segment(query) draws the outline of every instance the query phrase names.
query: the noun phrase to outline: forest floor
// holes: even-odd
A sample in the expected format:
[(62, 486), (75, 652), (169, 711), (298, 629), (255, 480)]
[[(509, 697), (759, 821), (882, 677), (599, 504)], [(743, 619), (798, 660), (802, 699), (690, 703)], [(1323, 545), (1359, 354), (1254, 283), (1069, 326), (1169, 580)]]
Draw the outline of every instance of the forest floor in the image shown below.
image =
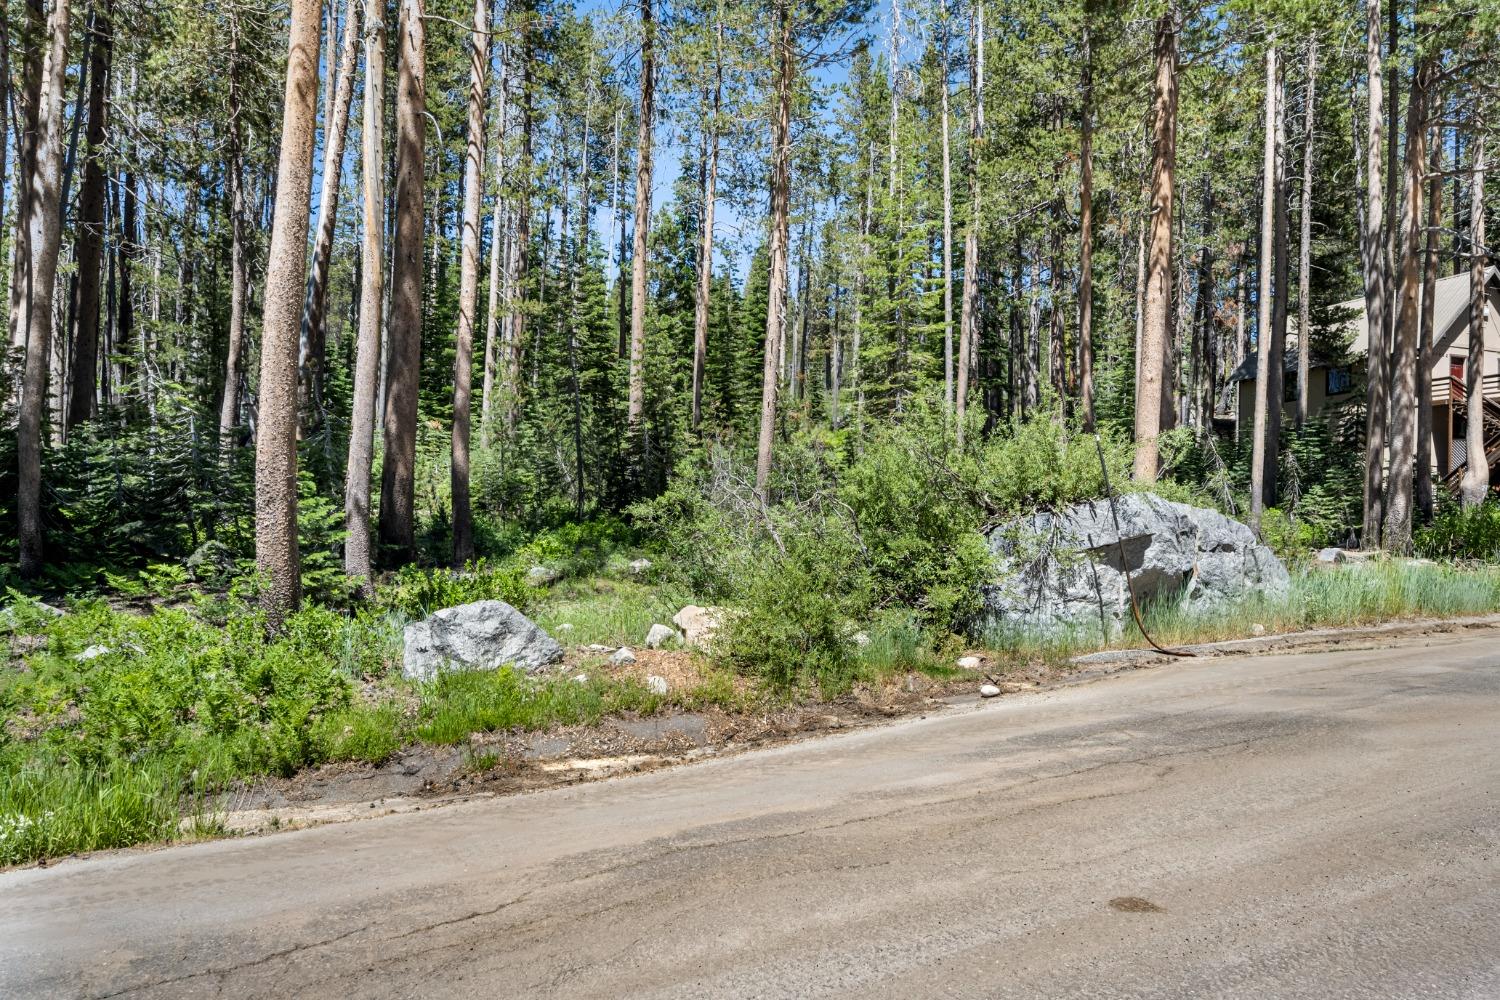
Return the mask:
[[(914, 672), (859, 686), (843, 696), (817, 702), (787, 704), (770, 710), (746, 711), (712, 705), (689, 711), (673, 708), (656, 715), (611, 717), (592, 725), (566, 726), (531, 732), (474, 733), (465, 746), (409, 745), (379, 766), (356, 762), (329, 764), (291, 776), (246, 783), (223, 796), (214, 820), (215, 833), (248, 835), (425, 810), (459, 802), (637, 774), (907, 718), (960, 709), (981, 701), (977, 686), (993, 680), (1003, 696), (1061, 688), (1179, 659), (1152, 649), (1123, 648), (1019, 665), (992, 651), (972, 650), (982, 663), (980, 669), (943, 679)], [(1175, 647), (1172, 652), (1198, 658), (1381, 649), (1397, 639), (1500, 632), (1500, 614), (1443, 619), (1421, 618), (1348, 628), (1315, 629)], [(682, 651), (641, 650), (636, 664), (611, 669), (623, 677), (652, 674), (669, 677), (675, 687), (698, 684), (702, 659)], [(192, 818), (182, 820), (185, 832), (193, 826)]]

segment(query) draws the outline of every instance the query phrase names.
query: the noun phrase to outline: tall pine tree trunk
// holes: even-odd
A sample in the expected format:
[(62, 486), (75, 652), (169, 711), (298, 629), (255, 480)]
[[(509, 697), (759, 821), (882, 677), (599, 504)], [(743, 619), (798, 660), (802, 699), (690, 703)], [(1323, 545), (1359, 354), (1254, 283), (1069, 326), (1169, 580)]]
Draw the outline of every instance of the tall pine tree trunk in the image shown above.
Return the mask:
[(521, 27), (522, 69), (521, 75), (520, 168), (520, 192), (515, 211), (515, 227), (510, 249), (509, 286), (509, 333), (505, 367), (505, 385), (503, 396), (506, 430), (509, 435), (515, 432), (519, 418), (521, 374), (527, 323), (525, 304), (529, 289), (533, 171), (533, 72), (536, 55), (529, 20), (523, 20)]
[(297, 360), (300, 318), (307, 263), (308, 214), (316, 124), (320, 26), (318, 0), (292, 0), (287, 71), (277, 179), (277, 192), (268, 260), (263, 324), (256, 451), (256, 567), (267, 579), (262, 601), (272, 631), (301, 603), (301, 589), (297, 531), (297, 433), (298, 425)]
[(1384, 258), (1385, 236), (1382, 161), (1385, 127), (1383, 115), (1380, 0), (1366, 0), (1367, 117), (1365, 215), (1361, 243), (1367, 335), (1367, 402), (1366, 447), (1361, 543), (1365, 549), (1379, 547), (1383, 511), (1384, 457), (1387, 406), (1385, 314), (1387, 298)]
[(69, 0), (56, 0), (47, 22), (47, 47), (42, 66), (38, 105), (35, 159), (31, 175), (28, 216), (30, 263), (28, 274), (29, 293), (22, 299), (27, 308), (21, 323), (25, 336), (25, 358), (17, 430), (18, 472), (17, 514), (19, 534), (19, 566), (22, 578), (33, 579), (43, 570), (43, 533), (40, 508), (42, 420), (47, 401), (47, 384), (54, 295), (64, 206), (60, 203), (63, 142), (63, 90), (66, 73), (66, 46), (69, 23)]
[(978, 171), (984, 124), (984, 48), (983, 4), (977, 1), (973, 6), (969, 28), (970, 68), (969, 147), (965, 161), (970, 205), (965, 234), (964, 270), (960, 322), (959, 350), (956, 368), (955, 409), (956, 440), (961, 447), (965, 440), (971, 359), (975, 353), (979, 316), (979, 229), (982, 223), (981, 190)]
[(1412, 545), (1413, 493), (1417, 409), (1416, 386), (1419, 355), (1419, 322), (1420, 258), (1423, 248), (1425, 177), (1427, 163), (1426, 92), (1435, 67), (1426, 59), (1417, 67), (1408, 96), (1404, 213), (1399, 269), (1398, 310), (1394, 326), (1392, 386), (1390, 418), (1390, 469), (1381, 542), (1388, 551), (1408, 553)]
[(240, 82), (240, 24), (238, 13), (231, 8), (230, 22), (231, 44), (228, 72), (229, 124), (227, 177), (231, 239), (231, 296), (224, 386), (221, 399), (218, 429), (221, 453), (226, 454), (234, 446), (233, 433), (239, 419), (248, 283), (245, 246), (244, 150)]
[(655, 63), (654, 59), (655, 25), (651, 0), (641, 0), (641, 22), (642, 36), (637, 173), (631, 289), (630, 345), (627, 417), (631, 448), (642, 445), (638, 439), (644, 432), (645, 389), (644, 384), (645, 320), (647, 300), (648, 246), (652, 175), (652, 135), (654, 120)]
[(73, 377), (67, 419), (69, 429), (93, 416), (97, 397), (102, 253), (104, 238), (104, 172), (102, 160), (106, 142), (107, 84), (112, 48), (112, 31), (109, 0), (103, 0), (96, 11), (89, 81), (87, 153), (82, 184), (79, 191), (78, 226), (75, 247), (78, 287), (73, 355)]
[[(357, 60), (359, 33), (357, 0), (347, 0), (336, 87), (331, 105), (326, 112), (324, 149), (317, 220), (314, 232), (313, 253), (299, 332), (299, 373), (304, 428), (311, 428), (322, 421), (326, 354), (326, 317), (329, 270), (341, 188), (342, 170)], [(336, 21), (330, 8), (330, 26)]]
[(1281, 168), (1280, 135), (1284, 116), (1278, 51), (1273, 43), (1266, 53), (1265, 127), (1263, 163), (1263, 178), (1257, 331), (1257, 370), (1249, 525), (1258, 533), (1263, 510), (1275, 503), (1277, 448), (1282, 401), (1281, 395), (1282, 353), (1276, 332), (1275, 313), (1286, 289), (1274, 280), (1280, 271), (1277, 265)]
[(1298, 354), (1296, 428), (1300, 432), (1308, 420), (1310, 403), (1309, 390), (1311, 344), (1310, 305), (1312, 202), (1316, 103), (1315, 98), (1317, 67), (1317, 40), (1311, 37), (1307, 42), (1305, 113), (1304, 135), (1305, 139), (1300, 214), (1298, 314)]
[(1095, 423), (1095, 408), (1093, 376), (1093, 320), (1092, 297), (1093, 245), (1092, 199), (1093, 185), (1093, 90), (1092, 75), (1093, 67), (1090, 22), (1090, 7), (1086, 4), (1084, 9), (1082, 102), (1080, 128), (1080, 225), (1079, 332), (1080, 384), (1083, 431), (1092, 433)]
[(945, 408), (952, 410), (954, 403), (954, 376), (953, 335), (952, 198), (949, 105), (949, 58), (948, 13), (945, 0), (940, 0), (941, 57), (942, 76), (940, 90), (940, 116), (942, 160), (942, 186), (943, 238), (942, 267), (944, 322), (944, 392)]
[[(1488, 262), (1486, 250), (1484, 183), (1486, 163), (1486, 137), (1482, 105), (1476, 103), (1470, 147), (1472, 151), (1469, 221), (1470, 268), (1469, 343), (1467, 375), (1467, 393), (1470, 400), (1481, 400), (1483, 396), (1484, 322), (1488, 297), (1485, 279)], [(1472, 402), (1466, 433), (1467, 466), (1462, 482), (1462, 498), (1465, 507), (1478, 507), (1489, 494), (1490, 474), (1482, 416), (1476, 419)]]
[(508, 107), (507, 70), (503, 42), (500, 47), (499, 91), (494, 142), (496, 192), (491, 225), (484, 361), (480, 413), (481, 440), (486, 446), (492, 441), (492, 410), (496, 369), (503, 280), (501, 266), (503, 253), (508, 242), (503, 184)]
[(1155, 79), (1153, 141), (1152, 210), (1149, 222), (1150, 236), (1141, 343), (1140, 374), (1135, 403), (1135, 438), (1134, 479), (1144, 483), (1154, 482), (1160, 473), (1157, 438), (1163, 426), (1162, 402), (1169, 343), (1172, 293), (1172, 236), (1178, 88), (1178, 35), (1181, 20), (1175, 2), (1157, 21), (1155, 36)]
[(18, 193), (12, 254), (9, 327), (11, 346), (24, 351), (27, 345), (26, 329), (30, 295), (33, 289), (31, 235), (31, 217), (34, 209), (33, 184), (37, 153), (43, 82), (43, 68), (47, 31), (47, 19), (43, 0), (27, 0), (22, 31), (23, 59), (17, 143), (16, 186)]
[(721, 25), (716, 36), (715, 63), (716, 79), (709, 118), (704, 127), (705, 150), (702, 183), (702, 235), (698, 267), (694, 328), (694, 351), (692, 375), (691, 427), (695, 432), (701, 428), (702, 400), (706, 365), (714, 236), (714, 220), (719, 148), (719, 118), (722, 95), (722, 57), (718, 46), (722, 31)]
[(365, 27), (365, 68), (362, 117), (362, 252), (360, 274), (360, 301), (345, 496), (346, 539), (344, 566), (350, 576), (367, 581), (371, 574), (370, 497), (381, 351), (384, 290), (384, 181), (385, 159), (383, 135), (386, 31), (383, 8), (370, 8)]
[(794, 80), (794, 56), (791, 23), (790, 0), (775, 0), (776, 29), (773, 50), (776, 61), (776, 105), (772, 121), (769, 262), (769, 290), (762, 378), (762, 397), (757, 455), (756, 489), (762, 500), (768, 499), (780, 364), (779, 349), (784, 326), (787, 296), (790, 186), (790, 130), (792, 91)]
[[(1430, 524), (1434, 512), (1432, 378), (1431, 373), (1437, 358), (1433, 355), (1436, 285), (1440, 260), (1442, 206), (1441, 130), (1433, 130), (1433, 141), (1429, 143), (1428, 186), (1425, 257), (1422, 268), (1422, 285), (1416, 386), (1417, 410), (1415, 453), (1415, 502), (1421, 525)], [(1478, 409), (1482, 420), (1483, 404), (1479, 398)], [(1436, 114), (1441, 110), (1434, 106), (1431, 113)], [(1475, 401), (1470, 400), (1470, 413)]]
[(415, 526), (414, 493), (415, 459), (422, 320), (424, 246), (425, 52), (424, 0), (401, 0), (398, 24), (399, 50), (396, 111), (396, 194), (384, 422), (384, 445), (379, 532), (383, 544), (405, 552), (413, 547)]
[(473, 559), (474, 549), (469, 473), (472, 369), (475, 316), (477, 307), (484, 150), (484, 101), (489, 53), (488, 0), (475, 0), (471, 49), (471, 74), (468, 112), (460, 259), (460, 285), (455, 353), (453, 416), (451, 436), (452, 562), (457, 569)]

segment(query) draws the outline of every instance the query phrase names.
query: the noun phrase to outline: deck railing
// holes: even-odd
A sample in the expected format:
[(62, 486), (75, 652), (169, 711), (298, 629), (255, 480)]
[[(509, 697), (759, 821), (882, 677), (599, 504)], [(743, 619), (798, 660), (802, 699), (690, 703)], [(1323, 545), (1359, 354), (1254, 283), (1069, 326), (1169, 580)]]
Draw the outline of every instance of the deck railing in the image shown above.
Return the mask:
[[(1466, 380), (1449, 375), (1436, 377), (1432, 381), (1431, 402), (1436, 405), (1465, 400), (1467, 396)], [(1483, 376), (1482, 380), (1483, 394), (1487, 399), (1500, 399), (1500, 373)]]

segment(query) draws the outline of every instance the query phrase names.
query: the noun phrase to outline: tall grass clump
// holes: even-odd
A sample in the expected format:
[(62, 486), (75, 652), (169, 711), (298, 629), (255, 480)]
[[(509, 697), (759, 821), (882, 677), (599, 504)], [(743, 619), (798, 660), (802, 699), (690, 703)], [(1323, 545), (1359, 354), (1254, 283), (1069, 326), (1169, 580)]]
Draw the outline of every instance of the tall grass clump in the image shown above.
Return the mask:
[[(1158, 602), (1147, 608), (1144, 615), (1149, 633), (1160, 642), (1181, 644), (1245, 637), (1252, 622), (1264, 625), (1269, 632), (1362, 626), (1395, 619), (1417, 617), (1443, 618), (1500, 611), (1500, 567), (1464, 567), (1408, 560), (1385, 560), (1333, 568), (1311, 568), (1293, 571), (1289, 593), (1281, 599), (1269, 599), (1257, 594), (1215, 609), (1194, 611), (1172, 602)], [(1124, 645), (1144, 645), (1144, 639), (1131, 622), (1121, 641)]]

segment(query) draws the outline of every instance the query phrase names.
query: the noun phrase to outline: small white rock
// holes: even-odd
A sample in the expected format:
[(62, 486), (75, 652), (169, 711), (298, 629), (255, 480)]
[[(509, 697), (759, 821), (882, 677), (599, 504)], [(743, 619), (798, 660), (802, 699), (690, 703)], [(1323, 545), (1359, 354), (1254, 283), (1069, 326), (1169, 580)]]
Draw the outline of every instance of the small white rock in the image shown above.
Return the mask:
[(98, 657), (110, 654), (112, 651), (108, 646), (97, 645), (91, 645), (73, 657), (77, 661), (89, 661)]
[(595, 643), (591, 643), (583, 647), (587, 650), (595, 652), (609, 652), (614, 648), (604, 645)]
[(1266, 631), (1266, 627), (1260, 623), (1252, 623), (1250, 631), (1253, 636), (1263, 636)]
[(982, 698), (990, 698), (995, 697), (1001, 694), (1000, 688), (994, 684), (987, 683), (980, 685), (979, 692)]
[(967, 670), (977, 670), (981, 668), (983, 660), (980, 657), (971, 655), (962, 657), (957, 660), (957, 666), (962, 669)]
[(617, 665), (623, 665), (634, 664), (637, 658), (632, 650), (627, 647), (622, 647), (615, 652), (610, 658), (611, 663)]
[(560, 576), (557, 571), (543, 565), (534, 565), (527, 571), (527, 581), (533, 585), (540, 586), (552, 583)]
[(574, 630), (574, 624), (565, 622), (556, 626), (556, 630), (560, 632), (570, 632)]
[(652, 564), (650, 560), (643, 558), (639, 558), (629, 562), (628, 567), (630, 572), (635, 575), (639, 575), (645, 572), (651, 568)]
[(677, 632), (669, 626), (658, 623), (654, 623), (650, 628), (645, 638), (645, 645), (651, 649), (661, 648), (665, 643), (678, 637)]
[(657, 695), (666, 695), (669, 690), (668, 682), (663, 678), (657, 675), (648, 675), (645, 682), (648, 690)]
[(583, 684), (587, 683), (589, 679), (587, 673), (579, 673), (572, 678), (576, 683)]

